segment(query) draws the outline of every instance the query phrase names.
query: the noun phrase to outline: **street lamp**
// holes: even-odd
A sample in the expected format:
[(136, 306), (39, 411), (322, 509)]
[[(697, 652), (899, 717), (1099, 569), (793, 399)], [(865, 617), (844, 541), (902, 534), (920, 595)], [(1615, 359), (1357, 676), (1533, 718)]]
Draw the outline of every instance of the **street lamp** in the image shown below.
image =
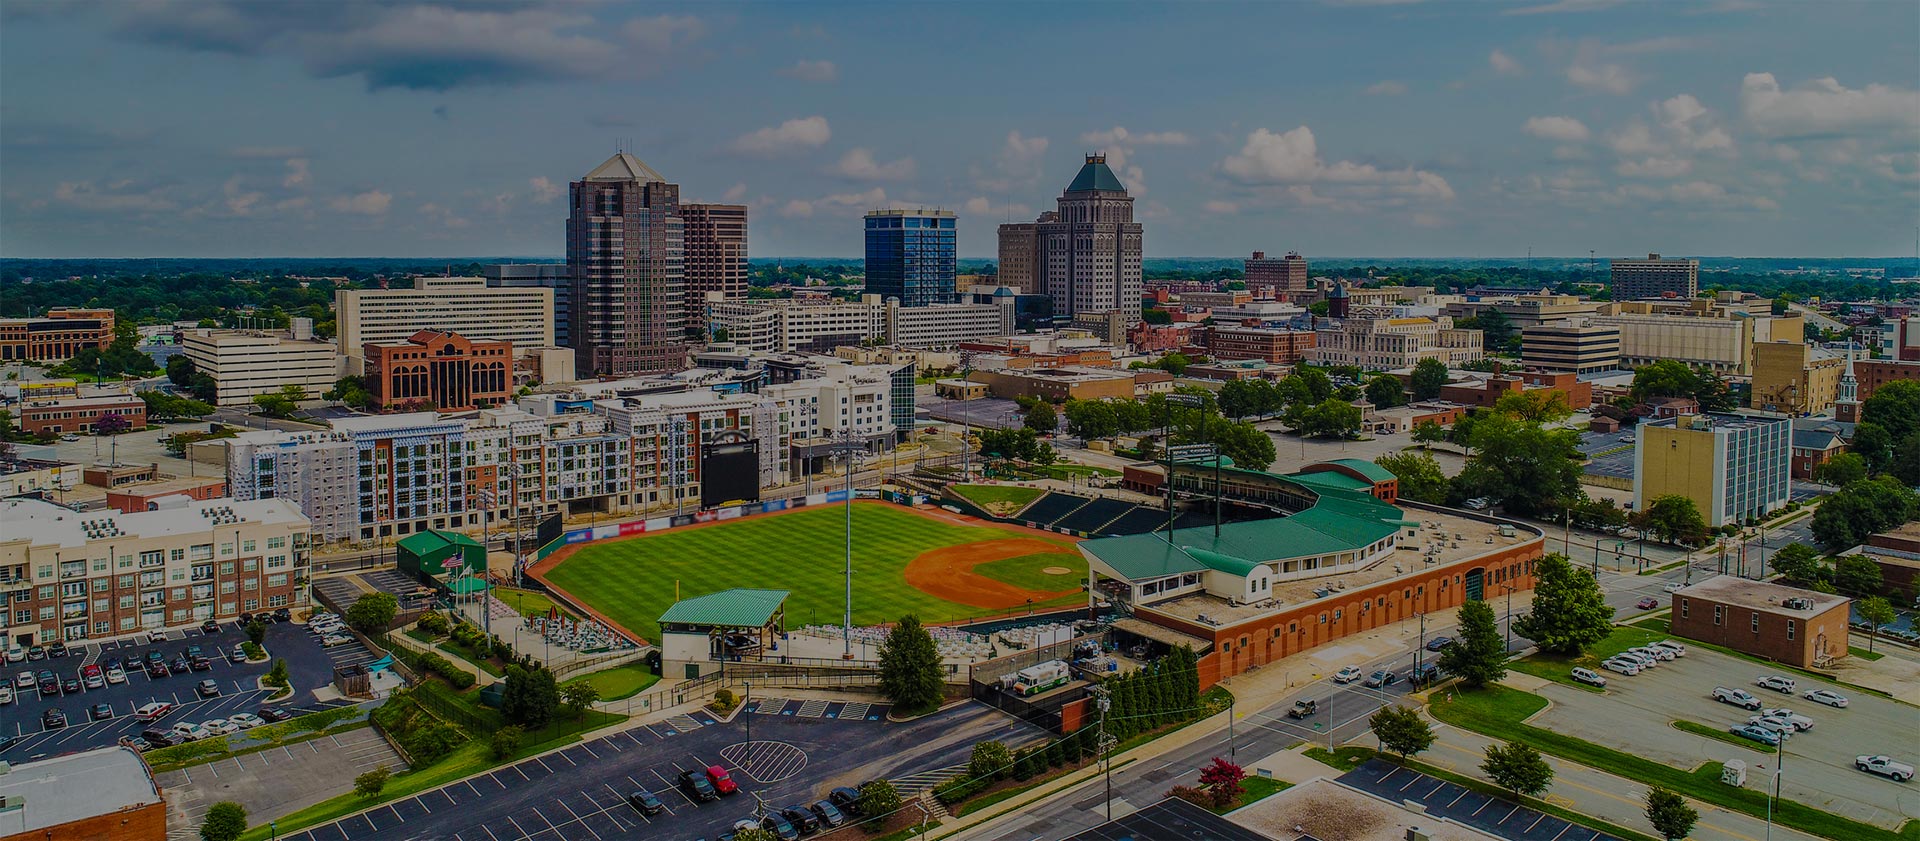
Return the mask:
[(1511, 598), (1516, 587), (1510, 583), (1504, 583), (1506, 598), (1506, 626), (1505, 649), (1510, 656), (1512, 649), (1511, 645), (1512, 631), (1512, 613)]
[(746, 756), (742, 763), (743, 768), (751, 773), (751, 754), (752, 750), (751, 725), (753, 714), (748, 708), (751, 702), (751, 685), (750, 680), (743, 680), (744, 696), (741, 708), (746, 720)]

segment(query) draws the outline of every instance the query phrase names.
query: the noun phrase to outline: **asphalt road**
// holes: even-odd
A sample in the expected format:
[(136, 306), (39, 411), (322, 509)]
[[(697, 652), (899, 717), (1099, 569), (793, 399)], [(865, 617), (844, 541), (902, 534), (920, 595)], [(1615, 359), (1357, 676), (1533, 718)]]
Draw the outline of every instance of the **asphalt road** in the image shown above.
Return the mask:
[[(830, 788), (882, 777), (927, 785), (943, 771), (965, 763), (976, 740), (997, 739), (1014, 746), (1043, 737), (1042, 731), (980, 705), (969, 704), (906, 724), (867, 720), (864, 715), (834, 718), (740, 712), (732, 722), (718, 722), (705, 713), (637, 727), (513, 764), (319, 827), (284, 836), (289, 841), (362, 841), (366, 839), (480, 841), (655, 839), (711, 838), (754, 811), (758, 800), (774, 808), (820, 800)], [(723, 766), (742, 790), (716, 802), (694, 803), (674, 783), (680, 770), (702, 769), (710, 765)], [(656, 793), (668, 810), (649, 818), (626, 804), (626, 793), (643, 788)], [(753, 741), (745, 741), (750, 720)]]

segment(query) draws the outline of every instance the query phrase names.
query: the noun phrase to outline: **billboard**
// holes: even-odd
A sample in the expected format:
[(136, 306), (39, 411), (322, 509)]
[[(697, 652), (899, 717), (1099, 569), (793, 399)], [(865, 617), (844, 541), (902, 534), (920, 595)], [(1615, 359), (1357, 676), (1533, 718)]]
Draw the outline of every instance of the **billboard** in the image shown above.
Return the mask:
[(737, 441), (703, 444), (700, 448), (701, 508), (714, 509), (729, 503), (757, 502), (760, 498), (759, 475), (759, 446), (756, 440), (747, 439)]

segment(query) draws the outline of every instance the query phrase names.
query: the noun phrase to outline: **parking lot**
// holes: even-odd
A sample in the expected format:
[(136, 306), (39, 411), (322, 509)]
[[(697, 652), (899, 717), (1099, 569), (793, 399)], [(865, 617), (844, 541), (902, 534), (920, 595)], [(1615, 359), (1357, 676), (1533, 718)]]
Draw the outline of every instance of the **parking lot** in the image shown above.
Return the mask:
[[(1920, 788), (1855, 770), (1854, 756), (1886, 753), (1906, 763), (1920, 762), (1920, 709), (1879, 697), (1692, 646), (1687, 655), (1631, 677), (1610, 672), (1604, 695), (1553, 683), (1538, 691), (1554, 703), (1529, 723), (1680, 768), (1692, 768), (1708, 761), (1745, 760), (1749, 769), (1747, 787), (1768, 790), (1780, 757), (1678, 730), (1669, 723), (1682, 719), (1724, 730), (1755, 713), (1710, 699), (1715, 686), (1747, 689), (1767, 708), (1785, 708), (1814, 720), (1814, 728), (1787, 739), (1782, 794), (1786, 798), (1869, 823), (1895, 829), (1904, 819), (1920, 817)], [(1827, 688), (1848, 697), (1850, 705), (1842, 710), (1807, 701), (1800, 695), (1812, 688)], [(1792, 696), (1754, 686), (1758, 676), (1784, 673), (1798, 683)]]
[[(168, 630), (166, 642), (150, 643), (142, 639), (85, 645), (67, 657), (7, 664), (5, 678), (11, 683), (17, 673), (47, 670), (62, 678), (76, 676), (85, 665), (108, 665), (115, 660), (132, 662), (157, 649), (170, 661), (190, 645), (198, 645), (212, 668), (153, 679), (140, 669), (126, 668), (126, 682), (70, 694), (41, 695), (37, 688), (17, 689), (14, 703), (0, 708), (0, 734), (22, 737), (18, 742), (0, 751), (0, 759), (15, 761), (110, 745), (149, 726), (168, 727), (183, 721), (199, 722), (261, 707), (267, 692), (258, 688), (258, 679), (267, 673), (273, 659), (286, 659), (295, 694), (279, 706), (295, 709), (316, 707), (314, 689), (330, 684), (335, 664), (372, 658), (359, 644), (324, 650), (304, 626), (284, 623), (269, 625), (264, 643), (271, 659), (259, 664), (233, 660), (231, 650), (247, 638), (229, 621), (214, 634), (203, 634), (199, 628)], [(150, 725), (131, 717), (139, 706), (153, 702), (175, 703), (175, 710)], [(66, 715), (67, 727), (45, 731), (41, 719), (46, 709), (59, 709)], [(221, 694), (212, 698), (199, 698), (195, 687), (207, 678), (215, 681)], [(103, 703), (112, 711), (112, 718), (93, 721), (88, 710)]]
[(1389, 801), (1418, 803), (1426, 813), (1478, 829), (1492, 836), (1517, 841), (1616, 841), (1614, 837), (1520, 805), (1509, 800), (1487, 795), (1374, 757), (1339, 778), (1340, 782), (1374, 794)]
[(289, 814), (342, 793), (355, 776), (383, 765), (396, 773), (408, 767), (390, 745), (370, 726), (359, 729), (158, 774), (155, 780), (167, 794), (170, 825), (183, 837), (198, 838), (197, 829), (206, 810), (216, 803), (226, 801), (240, 802), (253, 815), (270, 816)]
[[(786, 704), (769, 705), (766, 713), (742, 711), (729, 723), (704, 714), (636, 727), (501, 768), (312, 829), (281, 837), (294, 841), (360, 841), (364, 839), (451, 839), (457, 841), (661, 839), (712, 838), (755, 811), (757, 800), (775, 808), (821, 800), (830, 788), (881, 778), (924, 782), (935, 772), (965, 764), (974, 742), (994, 738), (1015, 746), (1044, 737), (1042, 731), (974, 703), (903, 724), (868, 719), (867, 715), (786, 714)], [(723, 766), (742, 791), (715, 802), (695, 803), (675, 784), (679, 771)], [(625, 796), (638, 788), (654, 792), (667, 810), (648, 817), (627, 804)], [(874, 751), (879, 744), (898, 746), (895, 750)], [(753, 740), (745, 741), (750, 720)]]

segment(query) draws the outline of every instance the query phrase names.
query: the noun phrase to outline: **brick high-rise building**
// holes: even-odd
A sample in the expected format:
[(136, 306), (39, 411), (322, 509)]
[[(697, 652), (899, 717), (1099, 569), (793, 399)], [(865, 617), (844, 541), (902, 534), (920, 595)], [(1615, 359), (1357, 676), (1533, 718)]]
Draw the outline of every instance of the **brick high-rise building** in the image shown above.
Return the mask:
[(710, 293), (717, 293), (724, 301), (737, 301), (746, 299), (748, 284), (748, 209), (745, 205), (690, 203), (681, 206), (684, 223), (684, 254), (683, 259), (687, 304), (687, 326), (690, 334), (705, 334), (707, 324), (706, 313)]
[(1006, 223), (998, 227), (998, 284), (1021, 294), (1041, 293), (1037, 283), (1035, 262), (1038, 256), (1037, 232), (1039, 225), (1058, 220), (1058, 213), (1047, 210), (1036, 222)]
[(1674, 297), (1685, 299), (1693, 298), (1698, 292), (1699, 260), (1663, 260), (1660, 254), (1652, 253), (1645, 260), (1633, 259), (1616, 259), (1611, 261), (1612, 296), (1615, 302), (1664, 297), (1669, 293)]
[(1244, 280), (1248, 288), (1258, 294), (1265, 290), (1265, 294), (1285, 301), (1290, 294), (1307, 291), (1309, 284), (1308, 263), (1304, 257), (1297, 252), (1289, 252), (1283, 257), (1268, 257), (1265, 252), (1256, 251), (1244, 264)]
[(573, 284), (569, 329), (581, 374), (611, 378), (644, 373), (677, 371), (686, 367), (689, 346), (686, 335), (686, 288), (684, 272), (684, 226), (677, 185), (666, 182), (662, 176), (629, 153), (620, 152), (570, 186), (566, 258)]
[[(1056, 317), (1069, 319), (1082, 315), (1122, 310), (1129, 324), (1139, 321), (1141, 305), (1143, 228), (1133, 217), (1133, 200), (1101, 154), (1089, 154), (1080, 170), (1057, 201), (1057, 211), (1042, 214), (1035, 223), (1002, 225), (1000, 229), (1001, 266), (1015, 265), (1016, 276), (1002, 275), (1002, 286), (1030, 279), (1030, 291), (1051, 297)], [(1031, 279), (1018, 276), (1019, 266), (1031, 263)], [(1032, 252), (1024, 251), (1030, 240)]]

